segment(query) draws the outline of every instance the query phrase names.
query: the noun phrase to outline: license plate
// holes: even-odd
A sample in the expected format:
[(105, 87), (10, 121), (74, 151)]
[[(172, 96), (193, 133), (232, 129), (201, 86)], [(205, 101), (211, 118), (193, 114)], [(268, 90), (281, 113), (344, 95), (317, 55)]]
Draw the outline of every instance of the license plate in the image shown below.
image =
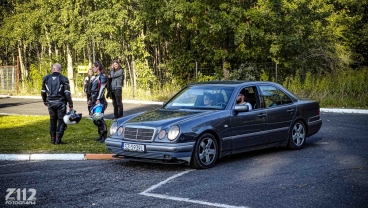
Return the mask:
[(122, 143), (122, 149), (126, 151), (144, 152), (146, 151), (145, 146), (145, 145), (138, 144)]

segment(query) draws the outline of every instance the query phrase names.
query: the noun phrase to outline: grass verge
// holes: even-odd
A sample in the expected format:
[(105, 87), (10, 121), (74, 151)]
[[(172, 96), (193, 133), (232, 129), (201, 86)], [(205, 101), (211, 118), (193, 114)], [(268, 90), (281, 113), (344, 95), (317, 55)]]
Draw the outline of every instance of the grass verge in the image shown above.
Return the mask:
[[(96, 142), (94, 139), (98, 137), (97, 127), (94, 125), (92, 120), (84, 118), (76, 125), (68, 125), (63, 137), (63, 142), (67, 142), (67, 144), (61, 145), (54, 145), (50, 143), (49, 124), (49, 116), (38, 116), (16, 115), (6, 115), (8, 116), (0, 115), (0, 130), (1, 134), (0, 145), (0, 154), (19, 153), (29, 154), (34, 153), (109, 153), (104, 143)], [(107, 127), (109, 128), (112, 122), (111, 120), (106, 120)]]

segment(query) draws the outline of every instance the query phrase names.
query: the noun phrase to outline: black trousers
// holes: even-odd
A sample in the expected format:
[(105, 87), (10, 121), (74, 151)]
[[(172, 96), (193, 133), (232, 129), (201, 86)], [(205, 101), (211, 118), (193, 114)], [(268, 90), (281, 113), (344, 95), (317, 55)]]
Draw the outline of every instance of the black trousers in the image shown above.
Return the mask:
[(100, 136), (104, 136), (106, 139), (107, 127), (107, 126), (104, 120), (105, 119), (100, 119), (102, 120), (93, 121), (94, 125), (98, 127), (98, 133)]
[[(91, 98), (91, 94), (87, 94), (87, 103), (88, 103), (89, 99)], [(87, 105), (88, 111), (89, 113), (91, 109), (91, 104), (88, 105), (88, 104)]]
[(66, 113), (66, 103), (60, 102), (49, 102), (48, 107), (48, 109), (50, 117), (50, 132), (58, 132), (63, 133), (66, 127), (66, 125), (63, 119)]
[(123, 112), (122, 95), (122, 89), (115, 89), (117, 90), (112, 90), (111, 97), (114, 110), (114, 117), (117, 118), (123, 117)]

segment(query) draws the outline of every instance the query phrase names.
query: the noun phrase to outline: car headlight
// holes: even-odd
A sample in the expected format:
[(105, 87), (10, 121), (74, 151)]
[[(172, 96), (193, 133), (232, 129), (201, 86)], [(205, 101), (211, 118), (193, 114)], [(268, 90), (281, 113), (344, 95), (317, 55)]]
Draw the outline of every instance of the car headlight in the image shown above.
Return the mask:
[(158, 137), (160, 140), (164, 138), (166, 135), (166, 130), (163, 129), (159, 132)]
[(115, 123), (114, 121), (110, 127), (110, 130), (109, 131), (110, 135), (114, 135), (116, 133), (118, 125), (118, 124), (115, 120)]
[(122, 126), (120, 126), (118, 130), (117, 136), (118, 135), (119, 136), (123, 134), (124, 130), (124, 127)]
[(176, 126), (172, 126), (169, 131), (168, 134), (168, 139), (172, 141), (176, 139), (180, 132), (180, 130), (179, 126), (175, 125)]

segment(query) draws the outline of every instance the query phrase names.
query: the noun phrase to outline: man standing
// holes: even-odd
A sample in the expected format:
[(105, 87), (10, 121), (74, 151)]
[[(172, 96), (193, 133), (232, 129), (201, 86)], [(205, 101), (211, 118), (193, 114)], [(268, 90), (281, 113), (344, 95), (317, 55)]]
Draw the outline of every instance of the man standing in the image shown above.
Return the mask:
[(70, 87), (68, 78), (62, 75), (61, 72), (62, 67), (60, 63), (55, 63), (52, 68), (52, 74), (47, 75), (43, 78), (42, 85), (41, 95), (45, 106), (48, 106), (48, 109), (50, 117), (50, 126), (51, 144), (65, 144), (62, 139), (66, 125), (63, 119), (66, 113), (66, 104), (68, 101), (70, 110), (74, 109), (71, 95), (70, 91)]
[(117, 60), (114, 60), (112, 64), (112, 68), (108, 77), (111, 78), (111, 86), (110, 84), (111, 92), (111, 96), (112, 102), (114, 109), (114, 119), (117, 119), (123, 117), (123, 113), (122, 94), (122, 89), (124, 78), (124, 72), (121, 66)]

